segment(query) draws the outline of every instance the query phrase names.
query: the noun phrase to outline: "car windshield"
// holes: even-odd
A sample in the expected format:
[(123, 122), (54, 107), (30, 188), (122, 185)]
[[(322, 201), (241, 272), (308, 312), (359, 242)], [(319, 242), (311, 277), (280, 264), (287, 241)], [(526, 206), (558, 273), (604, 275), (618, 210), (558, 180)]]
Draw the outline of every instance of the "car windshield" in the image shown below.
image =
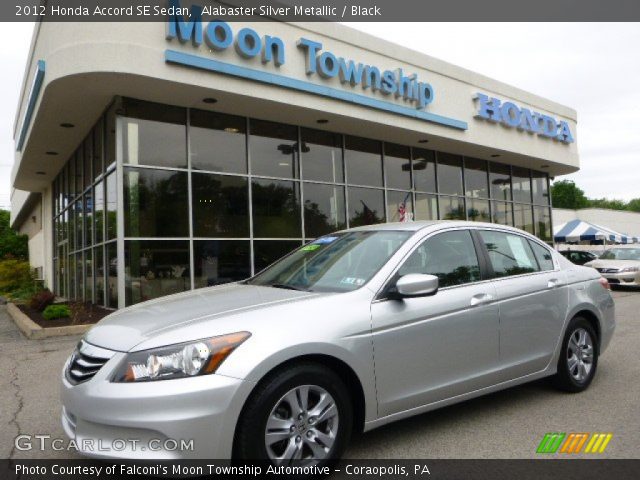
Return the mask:
[(634, 249), (613, 248), (608, 250), (601, 254), (599, 258), (605, 260), (635, 260), (640, 261), (640, 249)]
[(382, 231), (362, 231), (338, 233), (318, 238), (275, 263), (247, 281), (247, 284), (308, 291), (333, 292), (344, 292), (354, 290), (368, 282), (410, 236), (414, 232), (381, 230)]

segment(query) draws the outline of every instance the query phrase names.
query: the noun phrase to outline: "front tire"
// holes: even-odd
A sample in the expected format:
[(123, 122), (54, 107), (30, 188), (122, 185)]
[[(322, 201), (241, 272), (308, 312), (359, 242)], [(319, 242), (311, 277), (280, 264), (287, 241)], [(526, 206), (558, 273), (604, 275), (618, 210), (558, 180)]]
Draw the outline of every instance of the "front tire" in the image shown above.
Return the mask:
[(583, 317), (577, 316), (571, 320), (565, 334), (558, 363), (556, 376), (552, 377), (552, 382), (555, 387), (566, 392), (576, 393), (586, 390), (592, 381), (597, 369), (599, 351), (598, 346), (598, 338), (590, 322)]
[(252, 394), (244, 408), (238, 423), (234, 447), (234, 461), (267, 461), (274, 465), (326, 465), (332, 460), (340, 458), (350, 438), (353, 420), (352, 401), (342, 379), (331, 370), (321, 365), (313, 363), (304, 363), (277, 371), (265, 379)]

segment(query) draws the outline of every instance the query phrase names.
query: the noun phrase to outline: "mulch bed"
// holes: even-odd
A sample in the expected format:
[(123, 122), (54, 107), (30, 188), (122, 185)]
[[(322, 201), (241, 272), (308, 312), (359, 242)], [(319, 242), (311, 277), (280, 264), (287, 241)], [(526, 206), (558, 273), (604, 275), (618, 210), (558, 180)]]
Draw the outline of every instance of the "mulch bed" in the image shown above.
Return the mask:
[(92, 324), (96, 323), (107, 315), (114, 311), (88, 303), (68, 303), (71, 310), (71, 317), (65, 318), (48, 320), (43, 317), (42, 313), (30, 308), (28, 305), (17, 305), (20, 310), (41, 327), (45, 328), (67, 326), (73, 325)]

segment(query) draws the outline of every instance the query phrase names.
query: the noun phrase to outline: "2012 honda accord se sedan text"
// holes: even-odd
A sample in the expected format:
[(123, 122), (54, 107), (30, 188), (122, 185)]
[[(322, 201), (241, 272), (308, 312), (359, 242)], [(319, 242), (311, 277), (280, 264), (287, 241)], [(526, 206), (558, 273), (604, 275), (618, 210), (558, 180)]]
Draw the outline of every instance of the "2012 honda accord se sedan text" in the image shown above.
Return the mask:
[[(534, 237), (510, 227), (470, 222), (415, 222), (354, 228), (315, 239), (246, 281), (196, 290), (147, 302), (112, 313), (88, 332), (64, 367), (62, 378), (63, 427), (86, 455), (126, 458), (204, 458), (265, 459), (277, 465), (296, 463), (322, 464), (342, 454), (353, 430), (370, 430), (399, 419), (550, 375), (557, 388), (574, 393), (587, 389), (595, 374), (599, 356), (610, 342), (614, 329), (614, 304), (606, 281), (594, 269), (574, 265)], [(114, 449), (109, 447), (117, 439), (136, 439)], [(194, 448), (161, 448), (182, 441)], [(143, 448), (154, 439), (156, 449)]]

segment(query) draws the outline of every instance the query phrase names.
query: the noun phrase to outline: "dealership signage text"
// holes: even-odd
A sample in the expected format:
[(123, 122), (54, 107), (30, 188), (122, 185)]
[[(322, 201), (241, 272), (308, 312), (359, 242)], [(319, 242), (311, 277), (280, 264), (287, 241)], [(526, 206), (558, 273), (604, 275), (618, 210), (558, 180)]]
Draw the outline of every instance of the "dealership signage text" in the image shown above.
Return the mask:
[(559, 121), (551, 116), (532, 111), (529, 109), (521, 107), (512, 102), (504, 102), (497, 98), (488, 96), (482, 93), (477, 93), (475, 99), (477, 103), (478, 112), (475, 117), (493, 122), (499, 123), (507, 127), (521, 130), (544, 137), (554, 139), (567, 144), (574, 142), (574, 139), (567, 121)]
[[(323, 49), (322, 43), (302, 37), (297, 42), (297, 48), (305, 55), (306, 73), (309, 77), (317, 75), (325, 79), (338, 78), (341, 84), (356, 87), (387, 97), (394, 97), (414, 105), (416, 109), (423, 109), (434, 100), (434, 90), (430, 84), (419, 80), (416, 73), (406, 75), (401, 68), (394, 70), (385, 70), (373, 65), (368, 65), (338, 56), (331, 52)], [(243, 28), (235, 33), (227, 22), (213, 21), (204, 26), (202, 21), (203, 7), (193, 4), (187, 20), (183, 14), (170, 15), (167, 27), (167, 41), (176, 39), (183, 43), (191, 42), (195, 47), (204, 43), (213, 51), (222, 51), (233, 48), (240, 57), (247, 59), (260, 58), (263, 64), (272, 64), (279, 68), (286, 60), (285, 43), (281, 38), (269, 35), (262, 35), (250, 28)], [(169, 0), (170, 6), (180, 9), (179, 0)]]

